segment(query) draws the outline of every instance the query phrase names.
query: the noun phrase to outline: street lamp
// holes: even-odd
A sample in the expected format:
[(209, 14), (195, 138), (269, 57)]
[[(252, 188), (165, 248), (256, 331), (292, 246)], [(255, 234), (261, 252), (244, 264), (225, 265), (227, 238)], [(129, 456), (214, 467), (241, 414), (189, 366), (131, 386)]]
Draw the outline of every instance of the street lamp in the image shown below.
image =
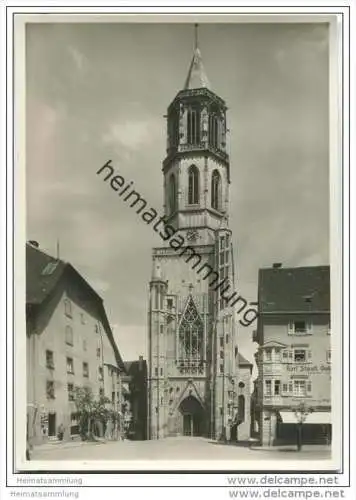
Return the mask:
[(294, 412), (297, 420), (297, 447), (298, 451), (301, 451), (302, 445), (302, 428), (305, 421), (308, 415), (314, 411), (313, 408), (309, 407), (303, 402), (302, 402), (295, 408)]

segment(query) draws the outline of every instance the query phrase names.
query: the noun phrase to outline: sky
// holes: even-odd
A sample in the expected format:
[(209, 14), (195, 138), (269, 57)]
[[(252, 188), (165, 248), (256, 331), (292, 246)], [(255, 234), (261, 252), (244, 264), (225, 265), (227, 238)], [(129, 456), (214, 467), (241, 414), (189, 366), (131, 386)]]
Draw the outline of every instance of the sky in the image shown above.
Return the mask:
[[(151, 206), (161, 213), (163, 196), (162, 162), (165, 156), (166, 138), (165, 114), (168, 106), (183, 86), (193, 53), (194, 37), (193, 24), (137, 23), (43, 23), (26, 25), (26, 173), (27, 239), (37, 240), (43, 250), (55, 256), (59, 239), (60, 258), (72, 264), (102, 297), (121, 353), (125, 360), (137, 359), (141, 353), (147, 358), (147, 323), (148, 285), (151, 273), (152, 247), (161, 245), (159, 236), (95, 174), (109, 158), (117, 172), (131, 181)], [(234, 257), (237, 274), (237, 291), (249, 301), (256, 301), (258, 270), (279, 261), (286, 267), (329, 264), (328, 28), (326, 24), (238, 24), (204, 24), (199, 26), (199, 46), (212, 90), (226, 101), (228, 108), (228, 147), (231, 165), (230, 208), (230, 226), (233, 232)], [(248, 328), (239, 326), (239, 351), (252, 362), (257, 345), (251, 342), (255, 324)]]

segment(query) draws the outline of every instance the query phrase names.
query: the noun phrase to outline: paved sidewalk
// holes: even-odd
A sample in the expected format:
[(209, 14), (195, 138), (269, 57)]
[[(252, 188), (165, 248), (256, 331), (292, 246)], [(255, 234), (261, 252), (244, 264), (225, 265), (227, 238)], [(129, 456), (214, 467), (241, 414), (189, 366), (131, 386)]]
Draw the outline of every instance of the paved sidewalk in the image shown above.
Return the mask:
[(36, 450), (45, 451), (49, 450), (50, 451), (57, 449), (61, 449), (74, 448), (86, 446), (91, 445), (104, 444), (108, 442), (103, 439), (97, 439), (94, 441), (83, 441), (79, 440), (67, 441), (49, 441), (45, 443), (37, 445), (34, 445), (32, 451)]
[[(249, 448), (252, 450), (261, 451), (290, 452), (294, 452), (299, 453), (296, 445), (271, 446), (258, 446), (254, 445)], [(331, 445), (302, 445), (302, 451), (318, 451), (331, 452)]]

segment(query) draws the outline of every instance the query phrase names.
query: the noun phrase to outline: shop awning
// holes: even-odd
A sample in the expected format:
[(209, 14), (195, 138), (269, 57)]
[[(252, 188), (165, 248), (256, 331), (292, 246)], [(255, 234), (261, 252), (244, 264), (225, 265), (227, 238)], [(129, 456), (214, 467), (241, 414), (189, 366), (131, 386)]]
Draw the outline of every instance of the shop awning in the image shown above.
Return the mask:
[[(331, 424), (331, 412), (312, 412), (307, 415), (304, 424)], [(280, 411), (280, 415), (282, 422), (287, 424), (298, 423), (298, 420), (294, 412), (290, 411)]]
[(281, 411), (280, 414), (283, 423), (289, 424), (292, 423), (297, 423), (297, 419), (295, 414), (293, 413), (295, 412), (288, 412)]
[(310, 424), (331, 424), (331, 413), (329, 412), (313, 412), (307, 416), (306, 421), (305, 423)]

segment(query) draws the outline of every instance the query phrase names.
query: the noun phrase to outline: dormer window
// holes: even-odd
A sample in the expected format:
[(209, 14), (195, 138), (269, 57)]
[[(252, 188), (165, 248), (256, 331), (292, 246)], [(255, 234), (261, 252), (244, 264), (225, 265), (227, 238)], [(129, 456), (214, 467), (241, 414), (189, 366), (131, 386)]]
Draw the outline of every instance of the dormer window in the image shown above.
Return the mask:
[(297, 320), (293, 321), (290, 321), (288, 325), (288, 334), (291, 335), (308, 335), (312, 334), (312, 327), (311, 323), (304, 320)]

